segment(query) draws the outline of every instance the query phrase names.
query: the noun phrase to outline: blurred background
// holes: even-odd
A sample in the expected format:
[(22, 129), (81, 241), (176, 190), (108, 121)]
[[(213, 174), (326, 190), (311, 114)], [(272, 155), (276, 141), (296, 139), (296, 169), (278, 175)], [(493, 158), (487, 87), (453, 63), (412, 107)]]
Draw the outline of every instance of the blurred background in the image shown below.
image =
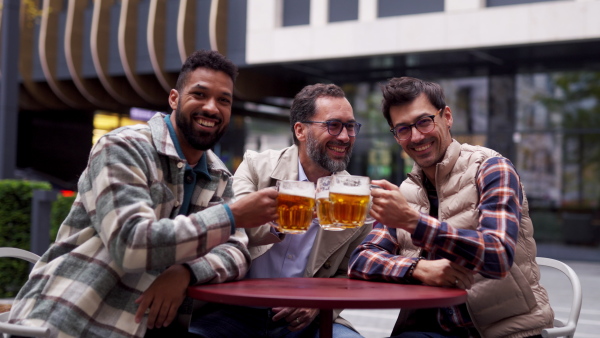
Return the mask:
[[(413, 164), (395, 142), (380, 112), (380, 84), (391, 77), (412, 76), (441, 83), (454, 116), (453, 136), (461, 142), (487, 146), (500, 152), (516, 165), (527, 193), (538, 243), (585, 247), (591, 260), (597, 260), (600, 235), (600, 0), (100, 0), (2, 0), (0, 47), (0, 180), (46, 181), (47, 188), (71, 197), (92, 145), (103, 134), (122, 125), (146, 122), (156, 111), (170, 112), (166, 101), (184, 59), (196, 49), (216, 49), (241, 67), (235, 90), (234, 117), (226, 135), (214, 150), (234, 172), (245, 150), (280, 149), (292, 143), (288, 117), (291, 100), (303, 86), (320, 82), (339, 84), (346, 92), (358, 121), (363, 124), (348, 171), (400, 183)], [(0, 230), (11, 224), (0, 211)]]
[(77, 178), (84, 169), (91, 146), (103, 134), (122, 125), (145, 122), (155, 111), (170, 112), (166, 99), (184, 59), (195, 49), (215, 49), (228, 57), (241, 68), (235, 91), (234, 116), (229, 132), (215, 150), (233, 171), (238, 167), (245, 150), (280, 149), (292, 143), (287, 111), (294, 95), (305, 85), (319, 82), (336, 83), (345, 89), (358, 120), (363, 125), (350, 166), (350, 172), (400, 183), (413, 164), (395, 142), (381, 113), (379, 84), (394, 76), (413, 76), (441, 83), (454, 116), (453, 136), (460, 141), (494, 148), (515, 163), (526, 189), (538, 240), (593, 246), (600, 244), (600, 51), (600, 0), (255, 0), (2, 0), (0, 91), (0, 178), (36, 179), (49, 182), (56, 190), (75, 190)]

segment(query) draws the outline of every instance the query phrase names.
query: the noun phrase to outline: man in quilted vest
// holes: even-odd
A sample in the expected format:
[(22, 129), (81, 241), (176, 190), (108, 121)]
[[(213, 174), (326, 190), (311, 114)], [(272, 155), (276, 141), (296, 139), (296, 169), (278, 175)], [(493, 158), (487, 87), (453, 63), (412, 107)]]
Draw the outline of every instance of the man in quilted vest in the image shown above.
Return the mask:
[(185, 336), (187, 329), (174, 335), (170, 326), (179, 310), (191, 315), (191, 308), (182, 305), (188, 285), (221, 282), (244, 278), (250, 263), (247, 236), (242, 228), (258, 226), (276, 218), (276, 190), (265, 189), (233, 202), (232, 175), (211, 149), (221, 137), (230, 122), (234, 81), (238, 71), (235, 65), (218, 53), (211, 51), (199, 51), (192, 54), (183, 65), (175, 89), (171, 90), (167, 100), (173, 111), (168, 116), (158, 113), (144, 125), (123, 127), (104, 135), (92, 149), (87, 166), (78, 183), (78, 194), (69, 214), (61, 226), (56, 241), (34, 266), (28, 281), (20, 291), (11, 310), (10, 322), (50, 328), (51, 337), (144, 337), (148, 328), (149, 335), (158, 337)]
[(539, 337), (543, 328), (552, 327), (553, 315), (546, 291), (539, 283), (540, 273), (535, 261), (536, 246), (526, 197), (518, 175), (512, 163), (497, 152), (487, 148), (459, 143), (450, 136), (453, 120), (451, 108), (446, 106), (442, 88), (438, 84), (407, 77), (391, 79), (383, 88), (382, 111), (397, 142), (415, 163), (412, 171), (399, 188), (386, 180), (372, 181), (383, 188), (372, 190), (373, 204), (371, 215), (379, 222), (359, 247), (351, 254), (349, 275), (354, 278), (461, 288), (468, 291), (467, 303), (447, 308), (415, 310), (402, 310), (392, 333), (393, 337)]

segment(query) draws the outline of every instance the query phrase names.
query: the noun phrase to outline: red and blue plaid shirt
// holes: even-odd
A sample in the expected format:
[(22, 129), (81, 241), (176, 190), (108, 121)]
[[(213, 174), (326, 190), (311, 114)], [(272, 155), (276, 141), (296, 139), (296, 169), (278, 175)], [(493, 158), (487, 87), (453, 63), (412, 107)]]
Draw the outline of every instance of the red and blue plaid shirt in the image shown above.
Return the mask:
[[(478, 206), (480, 213), (479, 223), (477, 229), (462, 229), (440, 221), (435, 217), (421, 213), (415, 232), (411, 236), (413, 243), (422, 249), (423, 258), (431, 260), (445, 258), (468, 268), (488, 278), (501, 278), (505, 276), (512, 265), (517, 238), (523, 197), (519, 177), (512, 163), (507, 158), (493, 157), (484, 162), (480, 168), (477, 179), (477, 186), (480, 198)], [(400, 249), (396, 234), (396, 229), (377, 223), (374, 228), (352, 255), (350, 261), (349, 277), (354, 278), (407, 283), (406, 275), (410, 266), (417, 258), (400, 256)], [(479, 333), (475, 330), (465, 303), (457, 306), (437, 309), (437, 322), (442, 330), (463, 336), (479, 337)], [(427, 191), (432, 210), (437, 210), (437, 195), (433, 186), (429, 185)]]

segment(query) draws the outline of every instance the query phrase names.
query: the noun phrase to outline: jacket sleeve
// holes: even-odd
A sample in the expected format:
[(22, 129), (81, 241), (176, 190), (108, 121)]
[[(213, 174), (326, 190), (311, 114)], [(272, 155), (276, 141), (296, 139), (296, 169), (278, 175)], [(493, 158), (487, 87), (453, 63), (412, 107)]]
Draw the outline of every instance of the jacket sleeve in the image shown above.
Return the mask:
[(165, 192), (164, 181), (149, 182), (149, 170), (156, 170), (158, 158), (153, 146), (146, 138), (138, 136), (134, 133), (109, 134), (100, 139), (92, 151), (86, 171), (79, 184), (79, 194), (94, 227), (116, 264), (124, 270), (130, 272), (160, 270), (174, 264), (183, 263), (205, 255), (212, 249), (219, 245), (227, 242), (231, 234), (231, 223), (225, 206), (218, 205), (187, 216), (180, 215), (173, 219), (157, 217), (155, 208), (160, 207), (168, 208), (175, 198), (156, 192)]
[[(259, 177), (264, 177), (265, 173), (258, 173), (254, 163), (255, 152), (247, 151), (244, 156), (244, 159), (234, 174), (234, 179), (233, 188), (236, 199), (268, 186), (269, 182), (261, 182)], [(284, 235), (278, 235), (271, 231), (271, 224), (267, 223), (258, 227), (246, 229), (249, 239), (249, 246), (256, 246), (272, 244), (281, 241)]]
[(511, 162), (507, 159), (499, 157), (494, 157), (486, 160), (479, 169), (477, 180), (477, 187), (479, 191), (479, 221), (476, 229), (465, 229), (454, 227), (446, 222), (442, 222), (428, 215), (422, 213), (416, 229), (412, 236), (414, 243), (438, 257), (450, 259), (488, 278), (503, 278), (508, 274), (513, 262), (520, 222), (523, 196), (519, 177)]
[(384, 281), (399, 282), (405, 282), (404, 278), (410, 266), (417, 259), (400, 255), (401, 248), (397, 238), (395, 229), (389, 229), (385, 226), (377, 222), (372, 231), (367, 235), (365, 239), (353, 252), (350, 258), (348, 274), (350, 278)]

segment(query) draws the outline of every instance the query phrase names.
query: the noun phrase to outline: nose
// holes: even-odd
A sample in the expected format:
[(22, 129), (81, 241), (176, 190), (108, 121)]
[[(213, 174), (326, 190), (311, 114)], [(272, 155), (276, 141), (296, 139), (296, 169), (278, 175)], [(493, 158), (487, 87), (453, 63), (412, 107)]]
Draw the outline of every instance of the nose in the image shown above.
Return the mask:
[(412, 127), (411, 125), (411, 136), (410, 138), (411, 142), (417, 142), (423, 139), (424, 138), (424, 134), (419, 131), (414, 124)]
[(203, 109), (204, 110), (211, 113), (215, 114), (219, 112), (218, 108), (217, 107), (217, 103), (215, 98), (208, 98), (204, 104)]
[(347, 143), (350, 139), (351, 138), (348, 134), (347, 128), (343, 126), (341, 131), (340, 133), (336, 138), (341, 141)]

